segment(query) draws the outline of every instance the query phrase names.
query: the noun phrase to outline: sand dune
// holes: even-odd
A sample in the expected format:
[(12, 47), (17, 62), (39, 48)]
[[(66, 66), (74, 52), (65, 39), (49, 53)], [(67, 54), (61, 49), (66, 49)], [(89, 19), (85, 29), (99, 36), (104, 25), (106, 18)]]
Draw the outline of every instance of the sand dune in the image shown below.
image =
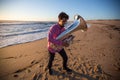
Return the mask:
[(10, 46), (3, 48), (0, 49), (0, 80), (120, 80), (120, 31), (120, 21), (118, 20), (91, 20), (86, 22), (92, 26), (88, 29), (88, 31), (83, 33), (79, 31), (78, 31), (72, 34), (76, 36), (73, 42), (69, 47), (65, 48), (66, 51), (69, 58), (68, 62), (68, 66), (74, 71), (72, 73), (68, 73), (63, 70), (62, 69), (62, 58), (58, 55), (60, 54), (56, 54), (52, 70), (53, 68), (54, 73), (52, 76), (48, 74), (48, 70), (46, 68), (48, 61), (47, 45), (47, 41), (46, 38), (44, 39), (28, 43)]

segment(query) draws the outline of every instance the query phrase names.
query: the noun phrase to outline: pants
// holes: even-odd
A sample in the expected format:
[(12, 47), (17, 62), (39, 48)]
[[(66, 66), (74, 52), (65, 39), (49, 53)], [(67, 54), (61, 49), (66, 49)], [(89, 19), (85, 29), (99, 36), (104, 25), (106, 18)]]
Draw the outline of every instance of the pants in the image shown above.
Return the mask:
[[(64, 49), (63, 49), (59, 52), (57, 53), (59, 53), (63, 60), (63, 68), (66, 68), (67, 66), (67, 64), (68, 58)], [(56, 53), (51, 53), (49, 50), (49, 55), (50, 55), (48, 64), (48, 68), (51, 69), (53, 60), (54, 60), (55, 54)]]

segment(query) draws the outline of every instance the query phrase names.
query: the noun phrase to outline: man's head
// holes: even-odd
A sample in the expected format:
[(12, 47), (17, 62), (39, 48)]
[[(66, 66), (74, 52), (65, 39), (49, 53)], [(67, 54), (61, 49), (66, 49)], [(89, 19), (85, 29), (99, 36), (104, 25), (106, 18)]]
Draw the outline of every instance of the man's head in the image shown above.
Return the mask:
[(65, 26), (64, 25), (67, 21), (69, 18), (69, 17), (65, 12), (61, 12), (58, 16), (59, 23), (61, 26)]

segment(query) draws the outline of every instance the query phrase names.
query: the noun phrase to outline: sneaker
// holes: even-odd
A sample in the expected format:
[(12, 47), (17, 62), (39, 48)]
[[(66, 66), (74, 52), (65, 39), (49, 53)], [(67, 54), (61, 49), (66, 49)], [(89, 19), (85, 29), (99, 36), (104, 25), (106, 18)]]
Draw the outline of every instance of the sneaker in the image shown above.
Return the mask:
[(49, 69), (49, 74), (52, 75), (53, 75), (53, 73), (52, 69)]

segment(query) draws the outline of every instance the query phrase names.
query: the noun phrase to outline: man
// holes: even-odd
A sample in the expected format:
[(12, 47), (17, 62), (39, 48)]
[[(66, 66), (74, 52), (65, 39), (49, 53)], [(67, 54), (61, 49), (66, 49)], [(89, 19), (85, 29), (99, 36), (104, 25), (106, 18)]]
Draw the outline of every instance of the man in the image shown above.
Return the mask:
[[(54, 59), (55, 53), (58, 52), (62, 58), (63, 60), (63, 69), (67, 71), (67, 72), (71, 72), (72, 70), (67, 67), (67, 64), (68, 58), (65, 51), (63, 47), (60, 46), (66, 46), (65, 47), (69, 46), (69, 44), (60, 40), (56, 40), (56, 37), (66, 29), (64, 27), (66, 26), (64, 26), (69, 18), (69, 17), (65, 12), (61, 12), (58, 16), (58, 23), (52, 26), (51, 27), (48, 33), (48, 40), (47, 38), (48, 42), (48, 50), (50, 57), (49, 55), (49, 60), (48, 65), (49, 73), (51, 76), (53, 72), (52, 71), (51, 66), (52, 68), (52, 63)], [(60, 48), (56, 48), (51, 46), (52, 45), (54, 45), (52, 44), (59, 46), (61, 47)]]

